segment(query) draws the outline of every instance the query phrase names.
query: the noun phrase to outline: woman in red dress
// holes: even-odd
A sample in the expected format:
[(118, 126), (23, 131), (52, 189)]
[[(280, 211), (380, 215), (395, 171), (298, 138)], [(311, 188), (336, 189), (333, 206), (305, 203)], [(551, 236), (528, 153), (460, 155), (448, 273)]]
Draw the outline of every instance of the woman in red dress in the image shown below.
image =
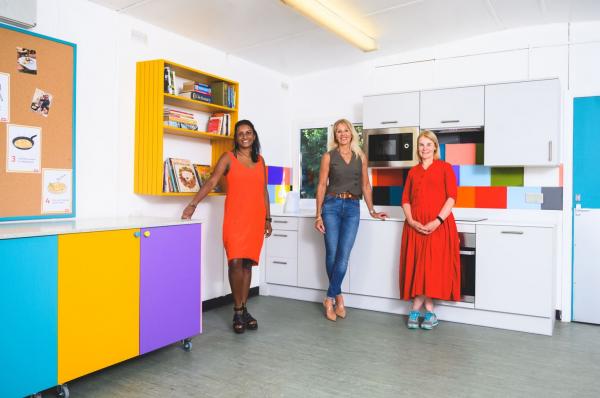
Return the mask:
[(247, 120), (241, 120), (236, 123), (234, 131), (234, 151), (224, 153), (217, 162), (213, 174), (183, 211), (182, 219), (190, 219), (197, 205), (215, 187), (222, 176), (226, 176), (227, 186), (227, 195), (225, 201), (223, 228), (223, 241), (228, 260), (228, 273), (234, 304), (233, 328), (236, 333), (242, 333), (247, 329), (254, 330), (258, 328), (257, 321), (248, 313), (246, 305), (251, 281), (252, 267), (258, 264), (264, 237), (269, 237), (272, 232), (265, 163), (260, 153), (259, 139), (252, 123)]
[(417, 155), (420, 162), (409, 171), (402, 198), (402, 205), (406, 220), (403, 230), (400, 263), (400, 293), (403, 300), (413, 300), (407, 323), (408, 328), (415, 329), (419, 327), (420, 310), (424, 304), (426, 311), (420, 328), (429, 330), (438, 325), (437, 317), (434, 312), (433, 299), (457, 301), (460, 297), (460, 265), (459, 240), (456, 225), (451, 211), (455, 203), (457, 191), (456, 177), (450, 164), (439, 159), (439, 144), (436, 135), (429, 131), (421, 131), (417, 141)]

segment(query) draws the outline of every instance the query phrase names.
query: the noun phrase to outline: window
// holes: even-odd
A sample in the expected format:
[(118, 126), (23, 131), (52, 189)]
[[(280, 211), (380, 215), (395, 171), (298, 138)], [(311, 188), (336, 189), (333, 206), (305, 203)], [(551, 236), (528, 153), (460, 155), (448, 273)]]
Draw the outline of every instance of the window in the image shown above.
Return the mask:
[[(327, 127), (300, 129), (301, 170), (300, 193), (301, 199), (314, 199), (316, 194), (316, 186), (318, 182), (321, 157), (327, 151), (328, 129)], [(362, 149), (363, 146), (363, 133), (362, 124), (355, 124), (354, 126), (359, 136), (359, 142)]]

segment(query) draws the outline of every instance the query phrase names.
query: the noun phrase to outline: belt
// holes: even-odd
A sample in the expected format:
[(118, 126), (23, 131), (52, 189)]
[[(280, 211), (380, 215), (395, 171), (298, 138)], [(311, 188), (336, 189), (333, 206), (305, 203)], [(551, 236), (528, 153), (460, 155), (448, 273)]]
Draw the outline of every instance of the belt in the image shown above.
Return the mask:
[(330, 192), (331, 193), (327, 193), (328, 196), (332, 196), (336, 198), (345, 199), (350, 199), (359, 200), (360, 198), (360, 196), (359, 195), (355, 195), (349, 192), (345, 192), (339, 193), (338, 194)]

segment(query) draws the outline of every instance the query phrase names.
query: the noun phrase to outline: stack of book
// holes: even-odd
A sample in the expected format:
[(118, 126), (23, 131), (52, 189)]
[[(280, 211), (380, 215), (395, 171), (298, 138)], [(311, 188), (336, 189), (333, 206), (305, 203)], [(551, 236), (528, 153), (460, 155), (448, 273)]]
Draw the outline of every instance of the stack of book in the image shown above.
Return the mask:
[(164, 163), (163, 192), (197, 192), (200, 188), (200, 183), (197, 175), (191, 162), (186, 159), (168, 158)]
[(217, 134), (226, 136), (230, 135), (230, 127), (231, 115), (226, 113), (212, 113), (208, 121), (206, 131), (209, 133)]
[(181, 91), (179, 95), (190, 99), (195, 100), (211, 103), (212, 101), (212, 94), (211, 87), (205, 84), (200, 83), (196, 82), (185, 82)]
[(235, 108), (236, 96), (235, 90), (234, 86), (222, 81), (220, 82), (211, 83), (211, 87), (213, 103), (231, 108)]
[(164, 124), (168, 126), (198, 131), (198, 124), (194, 117), (194, 115), (190, 113), (174, 109), (164, 108), (163, 113), (163, 120)]
[(175, 83), (175, 71), (170, 68), (172, 67), (166, 66), (164, 68), (164, 93), (171, 94), (176, 94)]

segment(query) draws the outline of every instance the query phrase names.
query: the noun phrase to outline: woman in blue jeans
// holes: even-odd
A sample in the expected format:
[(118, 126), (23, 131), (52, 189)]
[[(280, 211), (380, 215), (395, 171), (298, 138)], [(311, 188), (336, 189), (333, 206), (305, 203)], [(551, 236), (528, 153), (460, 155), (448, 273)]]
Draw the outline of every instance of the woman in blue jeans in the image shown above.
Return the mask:
[(352, 124), (347, 119), (339, 119), (333, 126), (333, 137), (329, 141), (328, 150), (321, 159), (319, 178), (316, 196), (316, 215), (315, 228), (324, 234), (326, 253), (326, 268), (329, 281), (329, 286), (326, 297), (323, 303), (327, 319), (335, 321), (337, 317), (345, 318), (346, 314), (343, 297), (341, 293), (341, 285), (347, 270), (349, 256), (354, 243), (358, 228), (360, 217), (360, 208), (359, 201), (363, 196), (372, 218), (385, 219), (387, 214), (373, 210), (372, 193), (367, 171), (367, 160), (359, 145), (359, 138)]

